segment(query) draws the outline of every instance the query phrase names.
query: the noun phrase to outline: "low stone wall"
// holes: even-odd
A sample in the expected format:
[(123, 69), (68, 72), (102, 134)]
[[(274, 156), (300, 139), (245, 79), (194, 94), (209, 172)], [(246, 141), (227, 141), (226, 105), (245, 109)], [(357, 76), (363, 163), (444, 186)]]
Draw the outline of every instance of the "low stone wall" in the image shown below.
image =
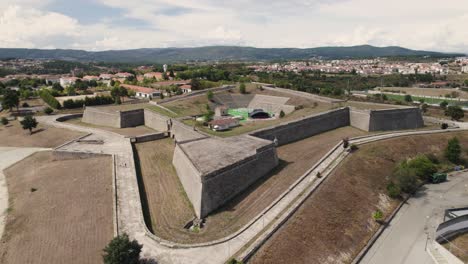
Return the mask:
[(156, 133), (139, 136), (132, 138), (131, 142), (140, 143), (146, 142), (153, 141), (161, 139), (168, 137), (168, 136), (167, 132), (163, 132), (159, 133)]
[(120, 116), (120, 128), (134, 127), (138, 126), (145, 125), (144, 113), (144, 109), (135, 109), (137, 110), (121, 111), (119, 112)]
[(385, 131), (398, 130), (415, 129), (423, 127), (424, 123), (421, 112), (420, 108), (407, 108), (405, 109), (398, 109), (378, 110), (374, 110), (370, 112), (369, 131)]
[(169, 118), (159, 114), (145, 108), (144, 113), (144, 122), (146, 126), (155, 130), (160, 131), (168, 131), (169, 129)]
[(86, 107), (86, 108), (83, 115), (82, 122), (98, 125), (118, 128), (122, 128), (121, 127), (120, 113), (117, 111), (113, 112), (101, 110), (102, 109), (91, 107)]
[(199, 213), (200, 217), (204, 217), (224, 204), (233, 198), (261, 178), (278, 165), (278, 159), (276, 149), (273, 143), (267, 147), (258, 150), (256, 155), (232, 165), (229, 169), (213, 173), (202, 178), (202, 199), (201, 210)]
[(255, 131), (250, 135), (273, 141), (276, 137), (278, 141), (278, 145), (283, 145), (319, 134), (323, 132), (350, 125), (350, 119), (349, 108), (341, 108), (341, 109), (329, 111), (327, 112), (314, 115), (286, 123), (273, 127), (268, 128)]

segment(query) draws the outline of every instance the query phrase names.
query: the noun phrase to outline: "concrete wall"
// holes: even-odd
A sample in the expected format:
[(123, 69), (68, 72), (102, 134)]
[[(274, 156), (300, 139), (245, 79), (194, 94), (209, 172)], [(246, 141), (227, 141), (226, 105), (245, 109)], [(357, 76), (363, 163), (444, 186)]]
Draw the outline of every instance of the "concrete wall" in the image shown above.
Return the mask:
[(90, 107), (86, 107), (86, 108), (83, 115), (82, 122), (98, 125), (111, 127), (120, 128), (121, 124), (120, 119), (120, 114), (118, 111), (112, 112), (105, 111), (101, 110), (98, 108)]
[(144, 142), (153, 141), (161, 139), (168, 137), (168, 136), (167, 132), (159, 132), (161, 133), (156, 133), (139, 136), (132, 138), (132, 142), (140, 143)]
[(341, 108), (341, 109), (329, 111), (327, 112), (307, 117), (299, 120), (293, 121), (269, 128), (268, 128), (255, 131), (250, 135), (273, 141), (276, 136), (279, 145), (283, 145), (306, 138), (334, 129), (350, 125), (350, 119), (349, 108)]
[(397, 130), (414, 129), (423, 127), (424, 123), (421, 112), (420, 108), (409, 108), (405, 109), (399, 109), (379, 110), (375, 110), (371, 111), (370, 116), (369, 131), (382, 131)]
[(174, 151), (173, 160), (173, 164), (176, 170), (178, 176), (182, 184), (187, 195), (193, 206), (195, 212), (199, 217), (201, 212), (202, 190), (201, 175), (181, 148), (177, 144)]
[(145, 124), (144, 115), (144, 110), (142, 109), (138, 109), (134, 110), (126, 111), (121, 111), (120, 114), (120, 126), (121, 128), (132, 127), (140, 126)]
[(365, 131), (369, 131), (370, 117), (370, 111), (368, 110), (362, 110), (351, 108), (350, 111), (350, 125), (356, 128), (358, 128)]
[(200, 139), (206, 138), (209, 137), (205, 135), (194, 130), (193, 127), (188, 126), (176, 120), (172, 120), (172, 125), (171, 134), (177, 142), (181, 143), (182, 142)]
[(221, 206), (243, 191), (255, 182), (261, 178), (278, 165), (278, 159), (275, 146), (272, 144), (267, 147), (258, 150), (256, 155), (244, 160), (230, 166), (228, 170), (215, 172), (202, 178), (203, 183), (201, 211), (196, 214), (202, 218)]
[(146, 126), (155, 130), (160, 131), (168, 131), (168, 124), (169, 118), (147, 109), (145, 109), (144, 112), (144, 122)]

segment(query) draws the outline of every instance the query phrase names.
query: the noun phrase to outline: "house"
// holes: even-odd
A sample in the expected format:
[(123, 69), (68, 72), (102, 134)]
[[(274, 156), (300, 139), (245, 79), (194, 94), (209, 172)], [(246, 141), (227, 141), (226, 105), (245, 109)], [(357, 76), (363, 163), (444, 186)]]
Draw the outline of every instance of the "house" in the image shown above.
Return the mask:
[(134, 75), (130, 73), (126, 72), (121, 72), (117, 73), (113, 76), (120, 79), (127, 79), (133, 77)]
[(185, 85), (182, 85), (179, 87), (185, 95), (185, 93), (190, 93), (192, 92), (191, 85), (187, 84), (183, 84)]
[(97, 81), (99, 80), (99, 76), (98, 76), (87, 75), (86, 77), (85, 75), (82, 79), (86, 81), (93, 81), (91, 80)]
[(208, 123), (209, 124), (209, 128), (215, 131), (224, 131), (234, 127), (239, 126), (239, 120), (231, 117), (227, 117), (229, 118), (222, 118), (213, 120)]
[(462, 73), (468, 73), (468, 65), (462, 66), (462, 70), (461, 68)]
[(100, 74), (99, 78), (103, 80), (110, 80), (115, 77), (114, 76), (113, 74)]
[(63, 87), (67, 87), (71, 85), (75, 84), (78, 79), (79, 78), (73, 77), (64, 77), (60, 78), (60, 85)]
[(140, 86), (124, 84), (120, 84), (122, 85), (120, 86), (125, 88), (136, 92), (136, 97), (143, 98), (152, 99), (156, 97), (160, 97), (162, 91)]
[(161, 80), (165, 79), (163, 77), (163, 73), (159, 72), (149, 72), (144, 74), (144, 78), (149, 79), (153, 79), (153, 78), (157, 80)]

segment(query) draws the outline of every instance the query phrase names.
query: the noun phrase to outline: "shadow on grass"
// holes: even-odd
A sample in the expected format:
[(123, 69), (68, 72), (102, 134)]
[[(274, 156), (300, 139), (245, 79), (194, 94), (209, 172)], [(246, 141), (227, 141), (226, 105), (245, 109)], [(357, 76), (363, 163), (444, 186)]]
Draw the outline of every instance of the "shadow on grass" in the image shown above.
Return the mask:
[(277, 174), (284, 169), (289, 165), (294, 162), (290, 162), (280, 159), (279, 158), (279, 163), (277, 167), (276, 167), (266, 175), (255, 182), (242, 192), (233, 198), (227, 203), (223, 206), (215, 210), (210, 216), (213, 216), (227, 211), (232, 212), (236, 211), (236, 206), (252, 193), (254, 192), (261, 186), (269, 179)]
[(40, 128), (40, 129), (35, 130), (31, 132), (31, 136), (32, 135), (45, 131), (45, 129), (44, 128)]
[[(140, 198), (141, 202), (144, 219), (146, 226), (150, 232), (154, 234), (153, 226), (151, 218), (149, 206), (147, 198), (147, 193), (142, 175), (141, 168), (140, 158), (134, 144), (132, 144), (132, 148), (135, 165), (136, 172)], [(152, 263), (150, 262), (145, 262), (148, 263)]]

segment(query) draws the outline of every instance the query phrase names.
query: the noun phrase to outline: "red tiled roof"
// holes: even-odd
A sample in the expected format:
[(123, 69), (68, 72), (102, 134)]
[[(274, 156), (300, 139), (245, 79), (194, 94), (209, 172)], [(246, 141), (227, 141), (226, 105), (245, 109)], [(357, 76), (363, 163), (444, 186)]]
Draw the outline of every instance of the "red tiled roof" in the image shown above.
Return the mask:
[(134, 85), (122, 84), (121, 85), (121, 86), (127, 89), (130, 89), (136, 92), (144, 93), (147, 94), (151, 94), (156, 92), (160, 92), (161, 91), (157, 90), (151, 88), (139, 86)]
[(237, 120), (233, 118), (223, 118), (221, 119), (216, 119), (209, 122), (209, 124), (214, 126), (215, 125), (226, 125), (231, 124), (237, 122)]

